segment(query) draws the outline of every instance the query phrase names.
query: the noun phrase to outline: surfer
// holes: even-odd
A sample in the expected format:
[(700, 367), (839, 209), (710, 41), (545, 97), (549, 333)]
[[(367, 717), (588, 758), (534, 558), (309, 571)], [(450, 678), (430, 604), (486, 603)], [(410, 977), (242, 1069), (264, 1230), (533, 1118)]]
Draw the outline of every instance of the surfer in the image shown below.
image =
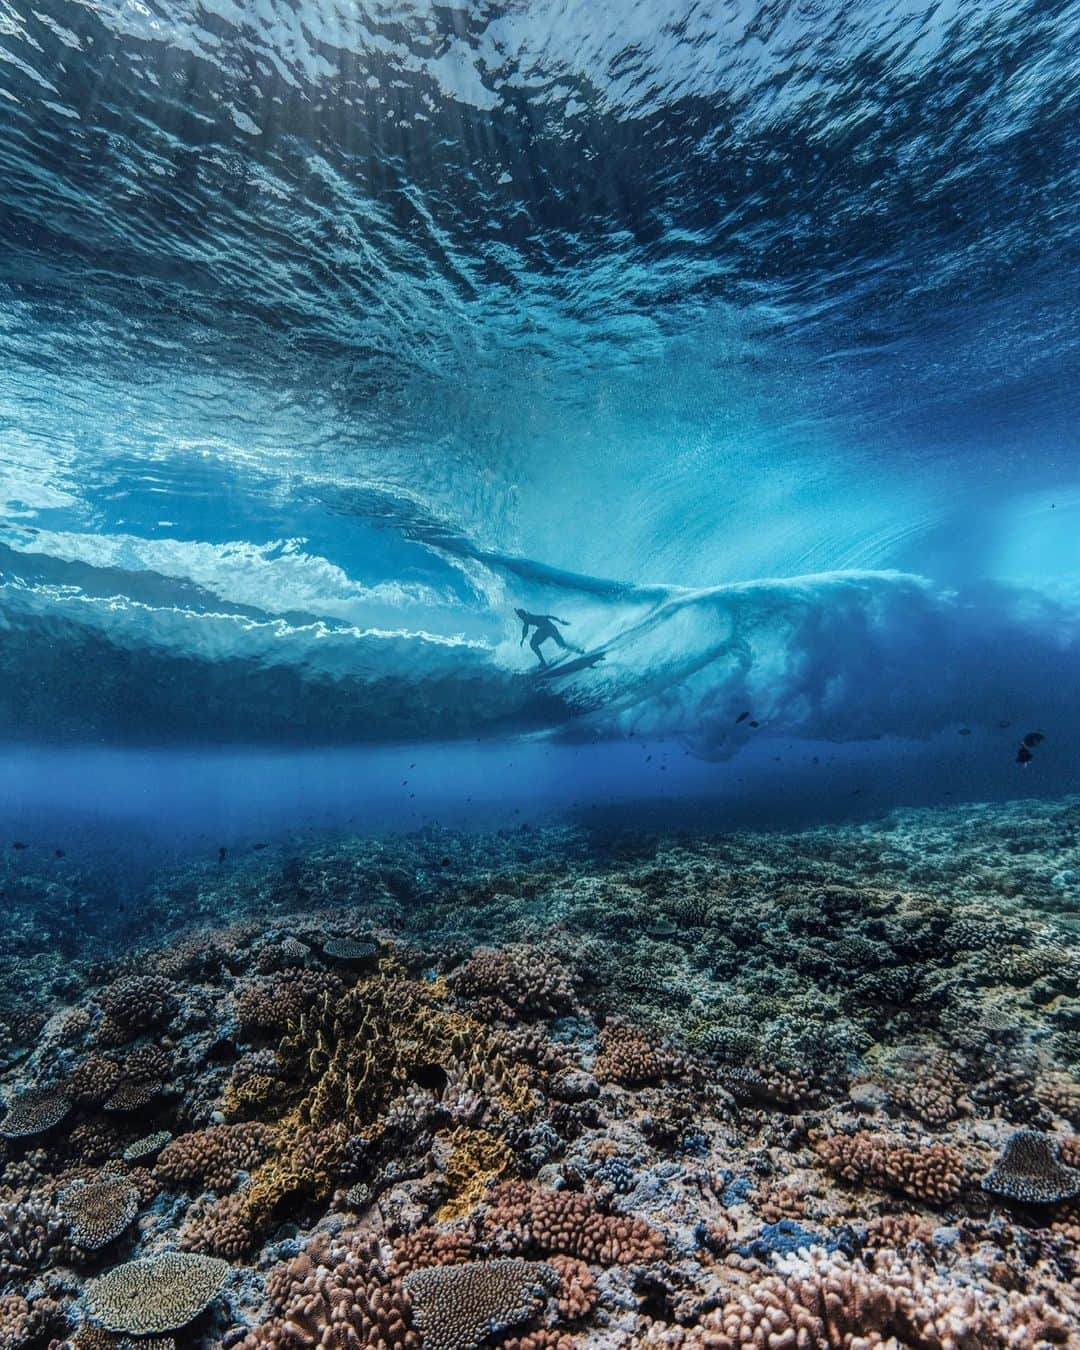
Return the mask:
[(523, 627), (519, 646), (523, 645), (531, 627), (536, 628), (529, 645), (536, 655), (541, 665), (546, 668), (547, 664), (541, 652), (541, 644), (549, 639), (553, 639), (559, 648), (581, 654), (583, 649), (568, 644), (555, 626), (557, 624), (567, 625), (569, 621), (550, 615), (533, 615), (519, 608), (514, 611), (522, 621)]

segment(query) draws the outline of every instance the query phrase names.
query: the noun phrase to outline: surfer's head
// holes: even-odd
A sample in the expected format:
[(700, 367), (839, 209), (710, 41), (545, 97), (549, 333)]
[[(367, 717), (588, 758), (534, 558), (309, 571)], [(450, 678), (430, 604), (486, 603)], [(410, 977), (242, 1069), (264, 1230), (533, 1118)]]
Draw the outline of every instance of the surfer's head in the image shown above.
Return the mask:
[(524, 622), (527, 618), (527, 612), (520, 608), (516, 608), (515, 611), (516, 615)]

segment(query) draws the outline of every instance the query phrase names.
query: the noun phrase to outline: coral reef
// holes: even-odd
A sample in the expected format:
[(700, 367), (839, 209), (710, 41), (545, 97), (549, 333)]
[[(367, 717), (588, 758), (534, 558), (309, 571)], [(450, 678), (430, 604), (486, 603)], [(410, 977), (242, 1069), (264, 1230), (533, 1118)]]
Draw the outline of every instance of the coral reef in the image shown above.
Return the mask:
[(275, 1134), (273, 1127), (259, 1122), (242, 1122), (233, 1124), (221, 1124), (181, 1135), (166, 1143), (159, 1154), (154, 1169), (155, 1178), (165, 1185), (174, 1186), (192, 1185), (220, 1192), (230, 1189), (234, 1185), (238, 1171), (249, 1172), (264, 1162), (272, 1150)]
[(3, 972), (25, 992), (0, 998), (0, 1086), (9, 1109), (0, 1124), (0, 1347), (294, 1350), (317, 1346), (393, 1350), (611, 1350), (906, 1346), (922, 1350), (1039, 1350), (1078, 1343), (1080, 1320), (1080, 948), (1073, 902), (1059, 884), (1080, 835), (1080, 801), (902, 814), (872, 825), (783, 834), (672, 838), (548, 828), (469, 836), (432, 828), (405, 837), (319, 840), (220, 864), (187, 863), (145, 884), (112, 942), (100, 935), (74, 958), (43, 950)]

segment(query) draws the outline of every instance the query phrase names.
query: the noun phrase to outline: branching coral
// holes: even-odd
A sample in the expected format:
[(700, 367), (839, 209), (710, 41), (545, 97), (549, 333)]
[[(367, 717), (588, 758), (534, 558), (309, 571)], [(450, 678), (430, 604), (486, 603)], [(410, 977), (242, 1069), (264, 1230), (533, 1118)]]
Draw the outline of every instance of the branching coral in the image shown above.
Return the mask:
[(509, 944), (496, 949), (482, 949), (476, 952), (453, 977), (453, 988), (458, 995), (467, 999), (494, 998), (519, 1014), (546, 1016), (572, 1011), (575, 1006), (575, 990), (573, 975), (558, 959), (542, 948), (525, 944)]
[(659, 1081), (680, 1072), (683, 1064), (679, 1056), (656, 1046), (641, 1030), (612, 1021), (601, 1030), (598, 1041), (598, 1052), (593, 1068), (597, 1080), (632, 1086)]
[(899, 1191), (920, 1199), (942, 1204), (953, 1200), (962, 1192), (966, 1179), (967, 1169), (962, 1156), (954, 1148), (939, 1142), (915, 1146), (867, 1131), (861, 1131), (850, 1135), (835, 1135), (819, 1140), (815, 1146), (826, 1167), (835, 1174), (851, 1182), (867, 1182), (885, 1189)]
[(50, 1332), (59, 1331), (65, 1322), (60, 1304), (50, 1297), (39, 1297), (31, 1301), (19, 1294), (0, 1296), (0, 1350), (25, 1350), (29, 1347), (40, 1344)]
[(0, 1292), (40, 1273), (67, 1252), (66, 1226), (53, 1199), (46, 1193), (32, 1191), (0, 1204)]
[(917, 1258), (879, 1252), (872, 1272), (839, 1253), (826, 1254), (815, 1250), (778, 1260), (776, 1274), (745, 1274), (723, 1308), (705, 1318), (703, 1343), (718, 1350), (778, 1350), (798, 1346), (802, 1350), (857, 1350), (876, 1345), (902, 1345), (915, 1350), (953, 1350), (993, 1346), (1032, 1350), (1041, 1345), (1067, 1343), (1067, 1323), (1039, 1297), (974, 1289), (940, 1276)]
[(167, 1024), (176, 1013), (178, 1002), (175, 988), (171, 981), (160, 975), (130, 975), (115, 981), (100, 993), (98, 1000), (103, 1014), (98, 1026), (98, 1039), (101, 1044), (118, 1045), (132, 1039), (141, 1032), (161, 1027)]
[(326, 971), (302, 968), (291, 968), (276, 974), (251, 980), (240, 986), (235, 996), (237, 1020), (245, 1033), (281, 1034), (307, 1010), (321, 1001), (334, 1001), (343, 993), (344, 985), (338, 977)]
[(521, 1180), (504, 1182), (493, 1190), (489, 1204), (479, 1220), (479, 1234), (494, 1252), (527, 1256), (567, 1255), (600, 1265), (634, 1264), (657, 1260), (664, 1251), (664, 1236), (639, 1218), (605, 1213), (595, 1200), (585, 1194), (536, 1188)]
[(181, 1135), (167, 1143), (160, 1153), (153, 1173), (160, 1182), (169, 1185), (193, 1185), (219, 1191), (229, 1190), (235, 1183), (237, 1171), (252, 1171), (263, 1163), (270, 1154), (275, 1138), (273, 1127), (257, 1122), (242, 1122), (237, 1124), (218, 1125)]
[(421, 1335), (410, 1327), (410, 1302), (400, 1280), (389, 1275), (381, 1263), (376, 1246), (364, 1238), (338, 1240), (322, 1237), (312, 1240), (306, 1251), (275, 1271), (267, 1278), (267, 1293), (276, 1308), (276, 1315), (250, 1330), (240, 1345), (242, 1350), (302, 1350), (306, 1347), (333, 1347), (337, 1350), (421, 1350)]
[(197, 1202), (187, 1213), (179, 1240), (182, 1249), (230, 1259), (240, 1259), (251, 1249), (254, 1239), (244, 1194), (235, 1192), (203, 1205)]

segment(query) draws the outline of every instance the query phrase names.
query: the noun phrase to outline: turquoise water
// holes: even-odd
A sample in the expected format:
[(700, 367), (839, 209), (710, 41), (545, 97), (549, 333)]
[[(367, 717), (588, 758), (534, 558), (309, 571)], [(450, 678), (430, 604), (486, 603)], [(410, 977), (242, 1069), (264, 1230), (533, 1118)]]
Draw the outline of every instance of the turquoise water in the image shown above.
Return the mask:
[[(0, 737), (71, 754), (46, 775), (56, 795), (6, 787), (11, 811), (68, 810), (94, 779), (82, 749), (130, 751), (128, 791), (144, 797), (210, 744), (205, 770), (244, 816), (220, 753), (308, 754), (366, 746), (481, 747), (470, 774), (526, 736), (556, 743), (566, 769), (587, 759), (590, 799), (736, 793), (749, 778), (761, 787), (759, 817), (827, 815), (860, 787), (889, 802), (1058, 792), (1075, 786), (1080, 662), (1078, 419), (1078, 7), (1074, 4), (532, 4), (340, 6), (321, 0), (245, 5), (5, 2), (0, 9)], [(514, 608), (568, 618), (567, 638), (601, 660), (546, 679), (520, 636)], [(638, 740), (706, 765), (667, 779), (617, 750)], [(550, 805), (545, 780), (513, 772), (498, 780), (517, 810)], [(381, 813), (413, 824), (417, 805), (383, 793)], [(852, 770), (823, 782), (803, 769), (833, 755)], [(1032, 764), (1014, 762), (1020, 735), (1046, 733)], [(467, 803), (444, 781), (427, 815)], [(377, 754), (358, 775), (382, 783)]]

